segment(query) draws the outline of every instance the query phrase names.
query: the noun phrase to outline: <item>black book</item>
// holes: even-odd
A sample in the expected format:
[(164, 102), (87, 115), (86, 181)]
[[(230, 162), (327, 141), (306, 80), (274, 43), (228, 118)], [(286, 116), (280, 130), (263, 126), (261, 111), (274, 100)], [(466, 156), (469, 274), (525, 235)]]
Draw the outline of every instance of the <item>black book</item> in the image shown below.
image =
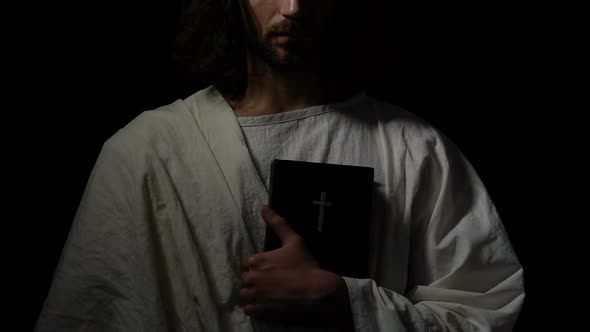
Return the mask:
[[(374, 169), (370, 167), (285, 160), (274, 159), (271, 165), (269, 206), (285, 219), (289, 224), (305, 241), (311, 252), (322, 268), (346, 277), (363, 278), (368, 277), (369, 238), (371, 215)], [(265, 251), (273, 250), (281, 247), (280, 238), (267, 226), (265, 241)]]

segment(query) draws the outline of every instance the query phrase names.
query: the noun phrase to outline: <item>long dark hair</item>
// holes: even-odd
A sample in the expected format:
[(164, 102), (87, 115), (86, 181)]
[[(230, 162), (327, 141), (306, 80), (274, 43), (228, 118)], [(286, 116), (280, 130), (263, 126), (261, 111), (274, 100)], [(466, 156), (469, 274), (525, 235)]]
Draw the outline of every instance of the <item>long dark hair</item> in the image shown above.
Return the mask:
[(246, 67), (245, 28), (246, 24), (239, 0), (185, 0), (180, 15), (175, 47), (175, 59), (195, 80), (215, 85), (220, 91), (232, 97), (239, 96), (245, 90), (247, 74)]
[[(246, 48), (248, 38), (254, 38), (258, 32), (249, 9), (244, 0), (185, 0), (180, 16), (175, 48), (175, 59), (198, 81), (214, 85), (218, 90), (231, 99), (242, 96), (247, 86), (247, 65)], [(365, 33), (366, 21), (358, 17), (357, 4), (354, 10), (356, 16), (354, 22), (349, 15), (352, 11), (336, 16), (345, 20), (339, 22), (343, 30), (341, 34), (342, 40), (332, 41), (341, 48), (337, 57), (328, 63), (334, 67), (327, 70), (331, 73), (331, 80), (336, 84), (341, 85), (343, 81), (352, 82), (358, 86), (347, 88), (354, 90), (362, 88), (364, 70), (363, 65), (363, 56), (366, 52), (365, 45), (358, 44), (363, 40), (362, 34)]]

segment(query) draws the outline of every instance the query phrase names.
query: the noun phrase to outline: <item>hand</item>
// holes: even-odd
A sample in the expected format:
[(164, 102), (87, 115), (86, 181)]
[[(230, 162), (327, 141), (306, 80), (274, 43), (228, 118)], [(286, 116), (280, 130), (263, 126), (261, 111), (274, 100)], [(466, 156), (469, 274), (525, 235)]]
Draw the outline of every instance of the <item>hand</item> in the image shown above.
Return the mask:
[(272, 251), (255, 254), (245, 258), (242, 265), (240, 299), (240, 304), (244, 306), (245, 313), (251, 316), (271, 320), (307, 322), (318, 325), (322, 322), (339, 322), (346, 321), (341, 315), (345, 314), (351, 318), (350, 307), (347, 288), (344, 279), (330, 271), (322, 270), (318, 263), (308, 250), (304, 241), (287, 223), (282, 217), (266, 206), (262, 206), (261, 213), (263, 219), (279, 237), (282, 243), (282, 247)]

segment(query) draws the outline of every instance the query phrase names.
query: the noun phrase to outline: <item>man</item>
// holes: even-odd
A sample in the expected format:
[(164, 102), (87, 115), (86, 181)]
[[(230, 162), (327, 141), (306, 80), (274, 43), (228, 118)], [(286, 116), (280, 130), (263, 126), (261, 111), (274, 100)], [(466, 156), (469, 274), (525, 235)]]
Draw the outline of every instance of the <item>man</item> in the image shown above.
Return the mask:
[[(524, 298), (522, 270), (495, 209), (475, 171), (452, 143), (436, 130), (405, 111), (363, 94), (335, 50), (342, 50), (341, 15), (346, 12), (345, 2), (284, 0), (197, 1), (187, 12), (189, 31), (203, 35), (202, 42), (181, 34), (180, 43), (188, 41), (195, 71), (210, 75), (213, 84), (186, 99), (142, 114), (106, 142), (91, 175), (37, 325), (37, 330), (194, 331), (344, 331), (511, 330)], [(321, 269), (300, 238), (282, 217), (266, 207), (270, 161), (277, 158), (375, 167), (376, 184), (371, 221), (370, 279), (354, 279)], [(266, 224), (278, 235), (284, 246), (274, 251), (262, 252)]]

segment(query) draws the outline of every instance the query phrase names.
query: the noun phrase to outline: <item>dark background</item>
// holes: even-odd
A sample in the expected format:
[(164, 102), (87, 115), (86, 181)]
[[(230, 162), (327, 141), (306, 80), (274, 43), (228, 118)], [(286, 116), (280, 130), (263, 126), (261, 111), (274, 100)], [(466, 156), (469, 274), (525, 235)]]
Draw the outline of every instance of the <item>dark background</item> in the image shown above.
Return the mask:
[[(579, 158), (585, 151), (580, 146), (580, 138), (584, 125), (579, 114), (589, 108), (579, 100), (582, 56), (581, 9), (565, 2), (558, 4), (537, 2), (530, 4), (388, 4), (375, 11), (375, 33), (367, 37), (374, 41), (373, 59), (379, 69), (373, 72), (368, 93), (404, 107), (431, 122), (449, 136), (467, 156), (479, 173), (500, 213), (525, 271), (527, 298), (516, 330), (574, 330), (574, 317), (580, 312), (567, 296), (574, 295), (583, 277), (579, 272), (583, 221), (573, 211), (582, 196), (572, 192), (585, 187), (573, 185), (581, 183)], [(10, 244), (7, 263), (17, 295), (13, 308), (19, 315), (19, 325), (27, 329), (33, 326), (49, 287), (52, 274), (89, 175), (103, 142), (141, 112), (166, 104), (195, 92), (198, 86), (191, 85), (180, 75), (171, 58), (179, 1), (134, 0), (32, 5), (17, 9), (18, 18), (8, 31), (5, 78), (10, 81), (4, 115), (5, 166), (13, 169), (7, 180), (12, 186), (9, 195), (5, 220), (13, 220), (4, 235)]]

